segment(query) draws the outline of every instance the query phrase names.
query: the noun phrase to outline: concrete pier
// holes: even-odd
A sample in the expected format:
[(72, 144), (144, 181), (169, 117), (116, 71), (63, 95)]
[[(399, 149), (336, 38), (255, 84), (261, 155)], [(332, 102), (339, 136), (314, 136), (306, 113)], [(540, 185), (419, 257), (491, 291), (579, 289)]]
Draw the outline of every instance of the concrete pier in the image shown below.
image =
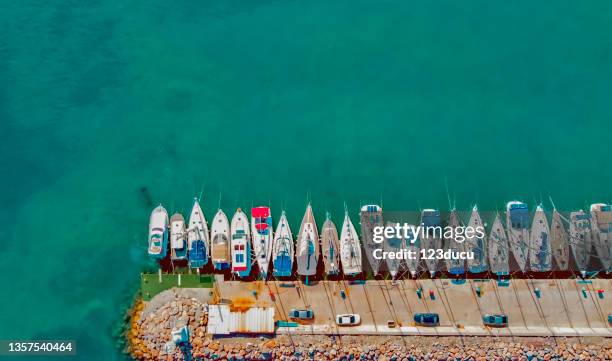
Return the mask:
[[(249, 283), (232, 281), (218, 282), (215, 286), (220, 298), (230, 301), (239, 297), (243, 303), (247, 298), (254, 305), (275, 305), (275, 320), (288, 320), (287, 315), (291, 308), (311, 308), (314, 312), (314, 321), (300, 323), (297, 327), (278, 327), (277, 334), (401, 335), (456, 336), (462, 335), (503, 336), (595, 336), (612, 337), (612, 328), (608, 323), (608, 314), (612, 312), (612, 280), (594, 279), (585, 284), (573, 279), (513, 279), (508, 286), (499, 286), (495, 280), (468, 280), (463, 284), (453, 284), (449, 279), (389, 281), (375, 280), (353, 285), (343, 281), (321, 281), (309, 286), (297, 281), (285, 282), (270, 281)], [(413, 314), (432, 311), (440, 316), (439, 327), (423, 327), (414, 325)], [(505, 328), (492, 328), (483, 326), (482, 315), (503, 313), (508, 316), (509, 326)], [(356, 313), (361, 316), (361, 324), (353, 327), (339, 327), (335, 325), (335, 314)], [(395, 321), (396, 327), (388, 328), (388, 321)], [(598, 294), (598, 290), (604, 290), (602, 299)]]

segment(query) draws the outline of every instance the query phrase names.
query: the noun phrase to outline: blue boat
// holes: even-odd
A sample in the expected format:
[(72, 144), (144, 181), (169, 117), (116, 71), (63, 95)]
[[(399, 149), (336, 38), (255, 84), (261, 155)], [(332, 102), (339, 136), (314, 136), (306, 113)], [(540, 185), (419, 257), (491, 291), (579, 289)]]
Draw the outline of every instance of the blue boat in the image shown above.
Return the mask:
[(188, 259), (189, 267), (196, 269), (203, 267), (208, 263), (209, 255), (209, 237), (206, 219), (197, 199), (194, 199), (194, 204), (190, 215), (187, 233), (188, 247), (189, 248)]
[(149, 241), (148, 252), (149, 256), (155, 259), (162, 259), (166, 257), (168, 249), (169, 234), (168, 229), (169, 222), (167, 210), (161, 205), (160, 205), (152, 211), (150, 218), (149, 231), (149, 236), (148, 243)]
[(292, 234), (284, 211), (283, 211), (276, 229), (273, 245), (272, 257), (273, 261), (273, 274), (277, 277), (284, 277), (291, 276), (292, 271), (294, 250)]

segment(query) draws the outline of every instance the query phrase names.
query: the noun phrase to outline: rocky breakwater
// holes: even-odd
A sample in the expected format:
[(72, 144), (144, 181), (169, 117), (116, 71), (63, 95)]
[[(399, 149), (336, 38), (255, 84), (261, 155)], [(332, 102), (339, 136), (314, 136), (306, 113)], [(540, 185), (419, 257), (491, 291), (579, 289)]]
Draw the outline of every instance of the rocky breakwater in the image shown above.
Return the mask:
[(131, 328), (128, 332), (128, 351), (136, 360), (175, 360), (182, 357), (182, 352), (172, 340), (172, 331), (186, 326), (189, 331), (189, 340), (191, 345), (195, 346), (203, 343), (208, 319), (208, 305), (199, 301), (196, 297), (173, 290), (157, 298), (154, 303), (146, 304), (140, 302), (135, 305), (131, 323)]
[(590, 360), (612, 360), (611, 339), (599, 339), (581, 340), (577, 339), (521, 338), (510, 339), (481, 337), (465, 338), (453, 337), (424, 337), (350, 336), (336, 337), (311, 335), (289, 336), (282, 335), (270, 340), (246, 339), (225, 339), (206, 341), (194, 356), (203, 360), (278, 360), (287, 361), (310, 360), (347, 360), (406, 361), (426, 360), (430, 361), (437, 360), (453, 361), (466, 360), (481, 361)]

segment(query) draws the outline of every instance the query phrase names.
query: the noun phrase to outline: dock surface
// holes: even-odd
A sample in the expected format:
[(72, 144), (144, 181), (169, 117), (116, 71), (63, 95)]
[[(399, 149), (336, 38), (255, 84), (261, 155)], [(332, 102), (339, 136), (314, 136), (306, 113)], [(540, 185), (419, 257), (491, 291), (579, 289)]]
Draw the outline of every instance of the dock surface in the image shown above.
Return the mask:
[[(281, 282), (275, 281), (250, 283), (231, 281), (221, 281), (214, 285), (224, 300), (252, 298), (253, 304), (275, 305), (275, 319), (291, 321), (287, 316), (289, 310), (310, 308), (314, 311), (315, 319), (308, 323), (301, 323), (296, 327), (279, 327), (276, 332), (281, 334), (364, 335), (408, 335), (451, 336), (465, 335), (484, 336), (595, 336), (612, 337), (612, 329), (608, 323), (608, 314), (612, 312), (612, 280), (596, 279), (583, 284), (573, 279), (562, 280), (544, 279), (513, 279), (508, 286), (501, 286), (494, 280), (468, 280), (463, 284), (454, 284), (449, 280), (435, 279), (390, 281), (376, 280), (367, 281), (363, 284), (352, 284), (342, 281), (321, 281), (315, 284), (307, 285), (299, 281)], [(438, 327), (426, 327), (416, 326), (413, 321), (414, 313), (439, 313), (440, 323)], [(483, 314), (508, 314), (509, 326), (505, 328), (495, 328), (485, 327), (482, 322)], [(335, 314), (356, 313), (361, 316), (361, 324), (353, 327), (339, 327), (335, 325)], [(391, 328), (386, 325), (393, 320), (397, 326)], [(604, 290), (603, 297), (599, 295), (598, 290)]]

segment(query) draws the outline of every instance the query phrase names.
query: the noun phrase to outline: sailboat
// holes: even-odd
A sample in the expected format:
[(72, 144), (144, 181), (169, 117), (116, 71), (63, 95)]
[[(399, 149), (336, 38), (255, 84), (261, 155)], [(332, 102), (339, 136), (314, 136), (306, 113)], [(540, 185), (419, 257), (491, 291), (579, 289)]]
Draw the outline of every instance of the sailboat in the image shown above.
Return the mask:
[[(404, 242), (402, 238), (398, 238), (396, 234), (392, 237), (385, 237), (384, 242), (384, 251), (389, 252), (396, 254), (402, 250)], [(401, 262), (402, 258), (392, 257), (394, 258), (387, 257), (386, 260), (387, 267), (392, 279), (396, 279), (395, 278), (401, 266)], [(394, 227), (399, 226), (399, 223), (387, 222), (387, 227)]]
[(539, 272), (546, 272), (551, 270), (551, 255), (550, 232), (548, 221), (542, 206), (538, 205), (536, 209), (532, 223), (529, 246), (530, 250), (529, 254), (530, 258), (530, 267), (532, 271)]
[(603, 271), (607, 273), (612, 272), (612, 205), (608, 205), (603, 203), (598, 203), (596, 204), (592, 204), (590, 208), (592, 221), (591, 225), (593, 232), (593, 243), (597, 255), (603, 267)]
[(230, 230), (228, 218), (223, 211), (219, 209), (212, 221), (211, 228), (211, 258), (215, 269), (218, 270), (229, 269), (231, 264), (230, 245)]
[(569, 265), (569, 235), (563, 224), (561, 214), (554, 207), (553, 212), (552, 223), (550, 233), (552, 252), (558, 268), (559, 270), (564, 271), (568, 269)]
[(453, 257), (453, 254), (458, 254), (464, 251), (464, 240), (460, 240), (456, 230), (462, 226), (457, 212), (454, 208), (453, 210), (451, 210), (449, 222), (448, 226), (453, 229), (451, 237), (446, 238), (446, 250), (450, 250), (451, 257), (445, 259), (447, 270), (450, 274), (456, 275), (460, 275), (465, 273), (465, 259), (458, 257)]
[(340, 241), (340, 260), (342, 265), (343, 271), (346, 276), (353, 276), (362, 273), (362, 259), (360, 242), (356, 231), (347, 211), (345, 209), (345, 215), (341, 230)]
[(182, 260), (187, 259), (187, 253), (186, 230), (184, 217), (179, 213), (175, 213), (170, 219), (171, 235), (170, 233), (171, 245), (171, 260)]
[(269, 207), (261, 206), (259, 207), (252, 208), (251, 213), (251, 225), (253, 248), (256, 261), (263, 279), (266, 279), (272, 250), (272, 219)]
[(489, 260), (491, 272), (500, 276), (509, 274), (509, 250), (508, 239), (502, 223), (500, 215), (497, 213), (490, 232), (488, 243)]
[(148, 246), (148, 253), (150, 257), (157, 259), (162, 259), (166, 257), (168, 248), (168, 226), (169, 222), (168, 218), (168, 214), (165, 208), (161, 204), (153, 210), (150, 216)]
[(529, 250), (528, 246), (529, 238), (529, 231), (528, 227), (529, 223), (529, 214), (527, 204), (517, 201), (512, 201), (507, 203), (506, 212), (506, 224), (508, 232), (509, 245), (515, 259), (521, 271), (525, 272)]
[(274, 239), (272, 255), (273, 263), (273, 274), (277, 277), (284, 277), (291, 276), (293, 262), (294, 250), (293, 239), (289, 225), (284, 210), (282, 213), (274, 235)]
[(319, 253), (319, 236), (311, 205), (309, 203), (304, 215), (298, 235), (297, 246), (297, 271), (299, 275), (308, 276), (316, 274), (317, 265)]
[(585, 277), (588, 270), (590, 259), (592, 246), (591, 215), (586, 213), (582, 210), (571, 212), (570, 217), (570, 247), (574, 256), (574, 259), (579, 270), (583, 277)]
[(245, 213), (239, 207), (232, 218), (230, 231), (231, 239), (231, 267), (232, 273), (236, 274), (240, 277), (249, 277), (251, 270), (251, 259), (250, 228), (248, 219)]
[(466, 250), (473, 253), (474, 257), (467, 260), (469, 273), (479, 273), (487, 271), (488, 267), (488, 263), (485, 228), (478, 210), (477, 206), (474, 206), (472, 210), (468, 224), (469, 227), (474, 230), (482, 230), (482, 236), (475, 232), (470, 234), (466, 234), (465, 246)]
[(339, 236), (335, 225), (331, 218), (329, 212), (327, 212), (325, 221), (322, 228), (321, 237), (322, 253), (325, 271), (326, 275), (335, 275), (339, 273), (340, 262), (339, 261)]
[(408, 231), (407, 238), (404, 239), (404, 248), (410, 252), (413, 256), (412, 258), (408, 258), (405, 260), (409, 271), (412, 278), (416, 278), (419, 271), (419, 267), (421, 252), (421, 241), (418, 233), (413, 232), (416, 229), (414, 225), (409, 225)]
[(426, 257), (425, 262), (432, 278), (433, 278), (438, 270), (438, 260), (435, 256), (438, 250), (442, 248), (442, 236), (441, 219), (439, 210), (433, 209), (424, 209), (421, 213), (421, 224), (424, 228), (423, 237), (421, 241), (421, 245)]
[(200, 268), (208, 263), (209, 255), (209, 235), (207, 223), (203, 212), (196, 197), (193, 205), (189, 219), (189, 224), (187, 234), (189, 252), (188, 256), (190, 268)]
[(378, 274), (380, 269), (381, 260), (374, 258), (374, 251), (381, 248), (381, 244), (377, 244), (373, 239), (374, 227), (383, 227), (383, 219), (382, 208), (377, 205), (365, 205), (361, 208), (360, 217), (361, 229), (362, 243), (372, 272), (374, 276)]

